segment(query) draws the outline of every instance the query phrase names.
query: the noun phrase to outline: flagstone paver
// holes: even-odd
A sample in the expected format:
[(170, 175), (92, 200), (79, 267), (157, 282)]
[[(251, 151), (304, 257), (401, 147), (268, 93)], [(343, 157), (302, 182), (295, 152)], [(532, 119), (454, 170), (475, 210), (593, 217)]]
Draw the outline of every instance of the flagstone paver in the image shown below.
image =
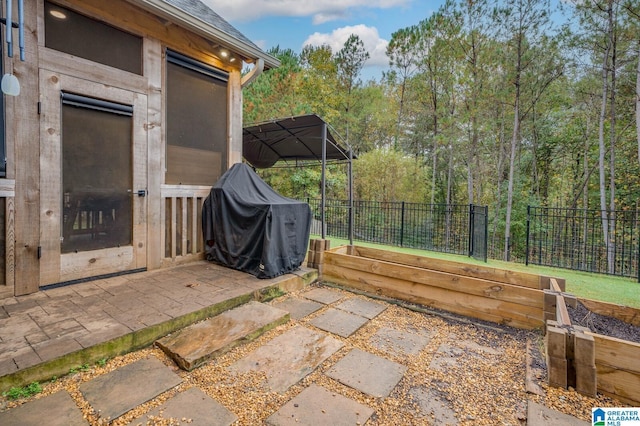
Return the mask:
[(267, 419), (267, 425), (278, 426), (298, 425), (321, 426), (364, 425), (375, 411), (371, 408), (317, 385), (311, 385), (277, 411)]
[(293, 319), (299, 320), (322, 308), (325, 305), (311, 300), (291, 298), (288, 298), (284, 300), (273, 304), (273, 306), (283, 310), (288, 311)]
[(484, 355), (498, 355), (504, 353), (504, 348), (494, 348), (487, 346), (481, 345), (474, 341), (470, 340), (463, 340), (458, 343), (463, 347), (472, 351), (481, 353)]
[(315, 288), (315, 289), (305, 292), (302, 295), (306, 298), (318, 302), (325, 304), (330, 304), (340, 300), (345, 297), (341, 292), (327, 288)]
[(383, 327), (374, 334), (370, 339), (370, 343), (377, 348), (391, 354), (400, 355), (404, 354), (409, 355), (415, 355), (425, 348), (431, 338), (428, 332), (411, 332)]
[(182, 379), (169, 368), (156, 358), (146, 358), (112, 371), (80, 385), (80, 391), (101, 418), (113, 420), (139, 405), (180, 384)]
[(309, 323), (321, 329), (345, 338), (350, 336), (368, 322), (367, 318), (349, 313), (338, 309), (330, 308), (329, 309), (317, 317), (311, 320)]
[(153, 418), (159, 422), (162, 420), (174, 419), (183, 424), (191, 426), (209, 426), (213, 424), (217, 426), (227, 426), (237, 421), (238, 417), (222, 405), (199, 389), (194, 387), (178, 394), (159, 407), (157, 407), (142, 417), (131, 422), (131, 425), (145, 424), (147, 420)]
[(379, 303), (358, 298), (350, 298), (336, 305), (335, 308), (370, 319), (374, 318), (386, 309), (386, 306)]
[(450, 404), (446, 399), (439, 395), (436, 390), (420, 386), (412, 388), (409, 393), (418, 406), (423, 417), (433, 419), (435, 420), (435, 424), (446, 426), (450, 425), (454, 426), (458, 424), (455, 413)]
[(283, 392), (309, 374), (319, 365), (343, 346), (342, 342), (327, 334), (311, 330), (302, 326), (297, 326), (264, 344), (256, 350), (232, 365), (230, 370), (242, 373), (248, 371), (261, 371), (267, 374), (267, 382), (271, 390), (278, 392)]
[(572, 416), (564, 414), (531, 401), (528, 402), (527, 417), (527, 426), (545, 426), (549, 425), (560, 426), (587, 426), (589, 423), (578, 419)]
[(464, 351), (460, 348), (447, 344), (441, 344), (438, 349), (431, 361), (429, 368), (435, 370), (446, 371), (448, 367), (454, 367), (458, 365), (458, 358), (464, 354)]
[(83, 417), (82, 412), (75, 402), (66, 390), (62, 390), (53, 394), (24, 404), (20, 406), (5, 412), (0, 412), (0, 425), (7, 426), (84, 426), (89, 424)]
[(402, 378), (408, 367), (366, 352), (359, 349), (354, 349), (334, 365), (327, 373), (328, 376), (346, 385), (375, 397), (385, 397), (389, 395)]
[(204, 363), (208, 360), (226, 351), (244, 340), (251, 340), (265, 331), (289, 320), (289, 312), (261, 303), (253, 301), (236, 308), (225, 312), (207, 320), (192, 325), (157, 341), (156, 344), (182, 368), (189, 371)]

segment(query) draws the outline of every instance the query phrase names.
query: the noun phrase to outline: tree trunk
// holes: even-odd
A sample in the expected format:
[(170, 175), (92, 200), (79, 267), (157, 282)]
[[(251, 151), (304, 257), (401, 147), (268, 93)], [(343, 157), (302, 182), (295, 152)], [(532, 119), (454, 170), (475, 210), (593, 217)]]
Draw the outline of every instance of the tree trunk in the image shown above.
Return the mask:
[(640, 38), (638, 41), (638, 60), (637, 67), (636, 90), (636, 130), (637, 134), (638, 154), (638, 160), (640, 164)]
[[(609, 137), (610, 141), (609, 152), (609, 225), (607, 252), (608, 272), (612, 275), (615, 271), (615, 249), (616, 207), (615, 196), (616, 192), (615, 179), (615, 157), (616, 135), (616, 105), (617, 75), (616, 71), (617, 63), (617, 30), (616, 26), (617, 20), (617, 11), (612, 9), (611, 15), (611, 30), (610, 34), (611, 56), (611, 79), (610, 102), (610, 116)], [(616, 0), (612, 0), (612, 5), (615, 1)]]
[(515, 161), (517, 152), (520, 122), (519, 115), (519, 90), (517, 89), (514, 112), (514, 124), (511, 142), (508, 188), (508, 197), (506, 210), (505, 229), (505, 242), (504, 261), (510, 261), (510, 236), (511, 218), (513, 199), (513, 193), (515, 170)]
[(498, 221), (497, 219), (500, 215), (502, 190), (503, 172), (505, 152), (504, 146), (505, 142), (505, 123), (503, 111), (498, 111), (497, 117), (502, 113), (502, 117), (500, 119), (500, 129), (498, 147), (499, 153), (497, 169), (497, 194), (493, 224), (492, 238), (492, 246), (495, 246), (497, 237), (497, 229)]
[[(609, 243), (609, 220), (607, 212), (606, 187), (605, 158), (606, 147), (605, 146), (605, 137), (604, 132), (605, 128), (606, 112), (608, 93), (609, 57), (611, 48), (612, 16), (612, 5), (610, 0), (608, 11), (609, 16), (607, 34), (608, 39), (603, 58), (602, 71), (602, 93), (601, 108), (599, 120), (599, 176), (600, 204), (603, 238), (604, 245), (608, 253)], [(607, 265), (607, 271), (611, 270), (611, 265)], [(607, 261), (610, 259), (607, 253)]]
[(401, 129), (402, 116), (403, 112), (406, 83), (407, 79), (406, 75), (403, 75), (399, 105), (397, 122), (396, 129), (394, 144), (394, 149), (397, 150), (399, 149), (398, 140), (399, 142), (399, 136)]

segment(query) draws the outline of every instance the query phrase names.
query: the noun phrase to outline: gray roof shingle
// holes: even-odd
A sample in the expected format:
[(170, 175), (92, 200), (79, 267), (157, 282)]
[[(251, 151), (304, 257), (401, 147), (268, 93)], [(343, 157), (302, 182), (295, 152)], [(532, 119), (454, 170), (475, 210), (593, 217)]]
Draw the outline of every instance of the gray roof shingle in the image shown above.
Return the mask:
[(243, 43), (248, 44), (256, 49), (260, 49), (256, 45), (243, 34), (210, 8), (199, 0), (164, 0), (165, 2), (182, 10), (186, 13), (212, 26)]

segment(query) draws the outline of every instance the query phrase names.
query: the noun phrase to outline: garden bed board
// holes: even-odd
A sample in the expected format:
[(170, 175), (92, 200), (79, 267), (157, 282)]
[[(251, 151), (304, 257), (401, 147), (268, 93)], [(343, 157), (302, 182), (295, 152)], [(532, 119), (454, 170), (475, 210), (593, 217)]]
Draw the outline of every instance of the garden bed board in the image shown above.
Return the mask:
[[(524, 273), (521, 280), (518, 273), (467, 265), (419, 256), (353, 246), (338, 248), (324, 252), (323, 280), (375, 294), (407, 301), (475, 318), (526, 329), (542, 328), (544, 324), (543, 313), (543, 292), (539, 288), (541, 281), (540, 277)], [(525, 282), (522, 286), (513, 282)]]
[(594, 333), (590, 333), (595, 341), (595, 360), (597, 375), (597, 388), (599, 392), (633, 406), (640, 406), (640, 344)]

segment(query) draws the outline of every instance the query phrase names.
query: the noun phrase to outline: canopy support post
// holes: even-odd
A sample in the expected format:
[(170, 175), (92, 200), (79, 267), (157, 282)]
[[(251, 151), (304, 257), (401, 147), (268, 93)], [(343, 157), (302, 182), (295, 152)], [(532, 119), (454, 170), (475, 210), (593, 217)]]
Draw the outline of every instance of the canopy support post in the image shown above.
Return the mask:
[(326, 238), (325, 220), (326, 196), (326, 151), (327, 129), (327, 124), (323, 122), (322, 129), (322, 160), (321, 183), (321, 238), (324, 239)]

